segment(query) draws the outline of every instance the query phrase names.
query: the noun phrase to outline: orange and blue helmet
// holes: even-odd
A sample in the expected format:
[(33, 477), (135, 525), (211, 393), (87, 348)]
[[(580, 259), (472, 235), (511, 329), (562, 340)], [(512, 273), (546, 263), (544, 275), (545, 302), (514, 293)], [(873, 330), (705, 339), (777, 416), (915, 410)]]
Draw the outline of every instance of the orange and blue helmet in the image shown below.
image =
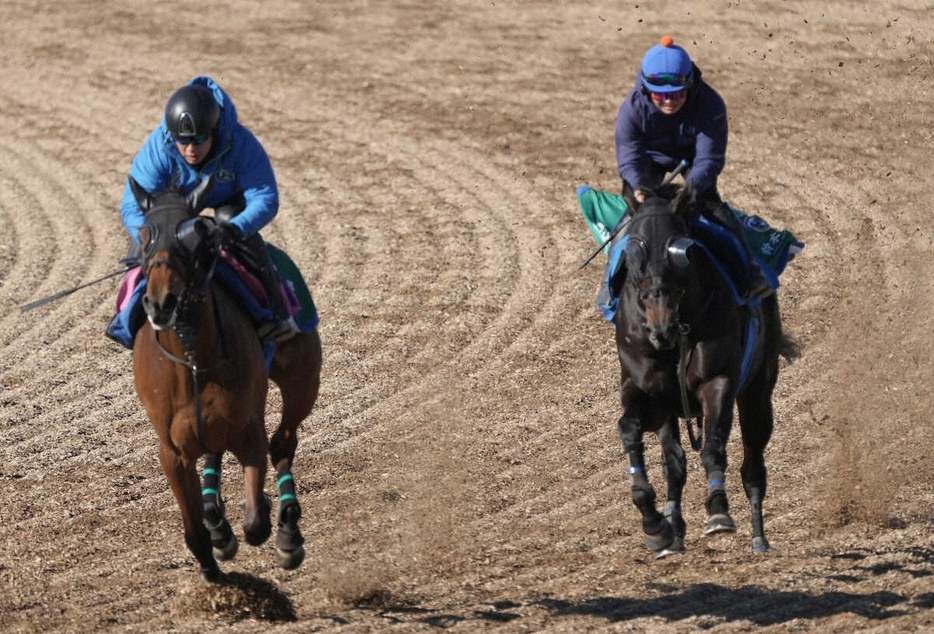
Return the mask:
[(693, 80), (693, 73), (694, 65), (687, 52), (679, 46), (675, 45), (673, 39), (667, 35), (662, 37), (660, 43), (648, 50), (643, 59), (641, 70), (641, 82), (646, 92), (661, 93), (675, 92), (690, 88)]

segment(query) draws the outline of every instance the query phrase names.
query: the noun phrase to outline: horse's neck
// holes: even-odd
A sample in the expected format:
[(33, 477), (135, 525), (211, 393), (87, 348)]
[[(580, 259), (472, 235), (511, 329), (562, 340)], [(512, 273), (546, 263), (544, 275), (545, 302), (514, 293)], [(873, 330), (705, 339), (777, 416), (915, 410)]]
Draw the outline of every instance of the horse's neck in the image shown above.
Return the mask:
[(204, 366), (211, 362), (218, 351), (217, 339), (218, 327), (216, 319), (217, 311), (215, 294), (212, 288), (208, 288), (201, 299), (189, 298), (180, 313), (174, 330), (177, 338), (186, 357), (194, 360), (199, 366)]
[(702, 324), (717, 327), (729, 324), (738, 313), (738, 307), (735, 302), (732, 292), (727, 282), (712, 264), (707, 261), (702, 264), (694, 267), (692, 278), (687, 286), (685, 296), (682, 301), (681, 310), (682, 322), (691, 324), (692, 329), (697, 328)]

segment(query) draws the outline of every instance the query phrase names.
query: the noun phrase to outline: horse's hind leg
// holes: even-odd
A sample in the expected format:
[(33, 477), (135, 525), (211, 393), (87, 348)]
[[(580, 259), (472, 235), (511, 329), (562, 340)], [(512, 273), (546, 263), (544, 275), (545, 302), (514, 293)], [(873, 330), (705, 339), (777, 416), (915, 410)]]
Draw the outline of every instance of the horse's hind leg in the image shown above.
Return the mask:
[(668, 485), (668, 494), (663, 513), (666, 520), (671, 526), (675, 536), (671, 545), (658, 554), (662, 556), (685, 551), (684, 540), (686, 533), (686, 524), (683, 518), (681, 506), (683, 490), (686, 482), (686, 456), (680, 441), (680, 436), (677, 419), (672, 419), (657, 434), (661, 444), (664, 474)]
[[(304, 540), (298, 525), (301, 514), (292, 468), (298, 443), (298, 427), (311, 412), (318, 396), (322, 359), (321, 342), (316, 330), (293, 338), (284, 349), (274, 365), (272, 378), (279, 386), (283, 404), (281, 423), (270, 440), (270, 460), (276, 472), (278, 497), (276, 551), (279, 564), (285, 569), (294, 569), (301, 565), (305, 557)], [(293, 368), (298, 365), (303, 366), (300, 372)]]
[(647, 477), (642, 436), (642, 429), (639, 420), (630, 418), (625, 414), (619, 419), (618, 430), (625, 449), (631, 483), (632, 500), (641, 513), (646, 547), (657, 553), (670, 547), (675, 539), (675, 533), (670, 525), (656, 507), (656, 494)]
[(763, 454), (773, 432), (774, 418), (772, 395), (779, 373), (779, 357), (783, 343), (787, 343), (782, 334), (780, 315), (776, 296), (772, 295), (763, 301), (763, 322), (765, 329), (763, 344), (763, 361), (761, 367), (750, 378), (749, 382), (737, 399), (737, 405), (744, 449), (744, 456), (741, 473), (744, 489), (750, 505), (752, 525), (752, 551), (765, 553), (770, 547), (764, 531), (763, 503), (767, 490), (767, 470)]
[[(744, 449), (744, 459), (740, 470), (744, 489), (750, 505), (752, 525), (752, 551), (763, 552), (769, 550), (770, 546), (764, 532), (763, 503), (767, 489), (767, 470), (764, 457), (764, 451), (772, 435), (774, 420), (771, 398), (771, 389), (763, 389), (762, 379), (758, 379), (754, 383), (750, 384), (737, 402)], [(765, 376), (764, 381), (770, 380)]]
[(284, 458), (277, 466), (277, 478), (278, 506), (277, 515), (278, 527), (276, 541), (276, 547), (277, 559), (281, 567), (288, 570), (294, 569), (301, 565), (305, 557), (304, 540), (298, 525), (301, 514), (301, 508), (297, 499), (295, 485), (288, 461)]
[(268, 446), (263, 419), (260, 415), (252, 425), (250, 425), (243, 438), (243, 444), (235, 454), (243, 468), (245, 500), (243, 528), (246, 542), (254, 547), (265, 542), (271, 534), (270, 503), (263, 490), (266, 473), (266, 454)]
[(161, 465), (181, 511), (184, 529), (186, 545), (199, 562), (203, 577), (210, 582), (221, 582), (224, 577), (217, 564), (212, 552), (211, 538), (203, 523), (202, 507), (198, 477), (195, 463), (184, 460), (175, 449), (163, 443), (160, 447), (159, 457)]
[(278, 499), (276, 515), (278, 527), (276, 541), (277, 560), (282, 568), (291, 570), (299, 567), (305, 558), (304, 540), (298, 525), (301, 515), (301, 508), (298, 500), (296, 486), (291, 469), (297, 444), (296, 423), (287, 426), (286, 422), (301, 421), (307, 414), (297, 417), (283, 396), (283, 422), (274, 434), (270, 446), (270, 458), (275, 469)]
[(209, 530), (215, 558), (225, 561), (233, 559), (238, 552), (238, 542), (225, 515), (225, 508), (221, 494), (222, 453), (206, 455), (203, 473), (202, 500), (205, 526)]

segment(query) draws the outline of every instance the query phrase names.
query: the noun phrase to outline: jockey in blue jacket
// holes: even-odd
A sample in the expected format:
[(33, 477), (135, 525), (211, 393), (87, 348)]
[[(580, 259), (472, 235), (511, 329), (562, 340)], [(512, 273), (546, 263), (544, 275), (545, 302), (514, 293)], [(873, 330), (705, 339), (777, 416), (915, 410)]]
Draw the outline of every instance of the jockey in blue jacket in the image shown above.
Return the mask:
[[(236, 254), (239, 260), (260, 279), (278, 323), (263, 325), (260, 334), (263, 338), (284, 339), (299, 330), (289, 313), (279, 284), (279, 279), (259, 231), (277, 215), (279, 202), (277, 183), (268, 155), (253, 133), (240, 123), (233, 102), (214, 80), (204, 75), (192, 79), (172, 95), (166, 105), (163, 121), (150, 135), (134, 159), (129, 174), (148, 192), (155, 194), (175, 184), (188, 194), (205, 178), (214, 175), (214, 183), (206, 200), (206, 206), (214, 209), (217, 222), (214, 240)], [(128, 179), (121, 205), (122, 220), (134, 243), (130, 251), (138, 250), (138, 232), (144, 221), (144, 216), (131, 190)]]
[(705, 217), (731, 232), (745, 251), (749, 276), (744, 295), (763, 297), (773, 290), (754, 259), (741, 224), (730, 208), (722, 201), (717, 188), (718, 178), (725, 164), (728, 135), (728, 122), (725, 102), (717, 92), (702, 79), (702, 73), (683, 48), (674, 44), (671, 36), (664, 36), (659, 44), (649, 49), (645, 55), (635, 87), (621, 105), (616, 121), (615, 138), (619, 173), (623, 181), (624, 196), (629, 191), (639, 203), (644, 201), (643, 188), (651, 189), (659, 187), (667, 172), (673, 171), (683, 159), (689, 166), (684, 180), (692, 184), (698, 196), (701, 212)]

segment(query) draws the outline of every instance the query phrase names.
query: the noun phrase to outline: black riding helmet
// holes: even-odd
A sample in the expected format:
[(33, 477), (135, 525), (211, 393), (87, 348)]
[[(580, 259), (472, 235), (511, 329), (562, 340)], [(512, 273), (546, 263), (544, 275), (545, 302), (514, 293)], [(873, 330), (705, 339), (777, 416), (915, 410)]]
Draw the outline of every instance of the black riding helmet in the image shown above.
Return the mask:
[(179, 89), (169, 98), (165, 110), (165, 120), (171, 135), (176, 139), (204, 139), (213, 134), (220, 118), (220, 107), (215, 99), (211, 90), (201, 85), (186, 85)]

